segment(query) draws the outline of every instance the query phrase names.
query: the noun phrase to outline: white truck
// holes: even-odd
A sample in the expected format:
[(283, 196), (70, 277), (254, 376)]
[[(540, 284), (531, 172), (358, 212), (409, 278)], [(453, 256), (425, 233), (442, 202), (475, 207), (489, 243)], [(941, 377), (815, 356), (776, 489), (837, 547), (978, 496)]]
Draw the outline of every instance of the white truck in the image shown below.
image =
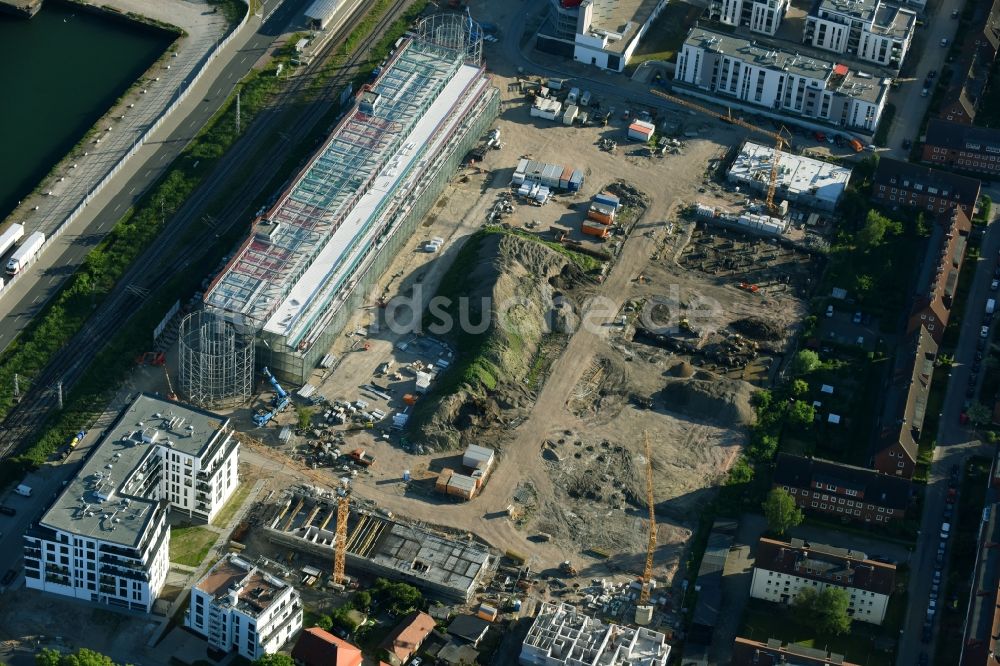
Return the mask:
[(7, 264), (6, 271), (9, 275), (17, 275), (33, 259), (38, 255), (45, 241), (45, 235), (41, 232), (33, 232), (13, 254)]
[(32, 488), (24, 484), (19, 484), (15, 489), (15, 493), (22, 496), (26, 497), (30, 497), (32, 493)]
[(0, 236), (0, 255), (4, 254), (14, 246), (24, 235), (24, 227), (19, 224), (13, 224), (5, 231)]
[(574, 86), (570, 91), (566, 99), (566, 104), (571, 105), (576, 104), (580, 94), (580, 89)]

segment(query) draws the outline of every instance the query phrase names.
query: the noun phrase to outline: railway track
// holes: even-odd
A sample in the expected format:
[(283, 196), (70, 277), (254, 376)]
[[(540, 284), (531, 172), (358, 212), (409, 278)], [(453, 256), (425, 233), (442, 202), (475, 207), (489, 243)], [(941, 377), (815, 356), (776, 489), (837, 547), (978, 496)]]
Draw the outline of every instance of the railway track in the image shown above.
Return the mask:
[[(203, 266), (215, 238), (246, 217), (250, 203), (272, 180), (295, 146), (304, 140), (335, 103), (332, 93), (351, 79), (385, 31), (405, 10), (410, 0), (397, 0), (386, 12), (369, 35), (347, 59), (337, 74), (324, 82), (322, 89), (295, 118), (294, 103), (322, 69), (336, 50), (367, 14), (362, 2), (338, 33), (253, 121), (247, 131), (227, 153), (209, 176), (165, 226), (157, 238), (177, 239), (173, 244), (152, 243), (132, 264), (109, 295), (74, 337), (58, 351), (41, 373), (34, 378), (23, 398), (0, 424), (0, 461), (9, 458), (34, 439), (59, 402), (58, 385), (65, 394), (72, 390), (97, 354), (114, 335), (138, 310), (146, 296), (181, 272)], [(204, 218), (206, 208), (251, 159), (275, 133), (284, 138), (268, 155), (268, 160), (256, 169), (235, 188), (228, 204), (216, 217), (217, 222), (181, 247), (181, 239), (189, 228)], [(293, 120), (295, 125), (283, 132), (284, 124)], [(169, 260), (181, 251), (179, 260)]]

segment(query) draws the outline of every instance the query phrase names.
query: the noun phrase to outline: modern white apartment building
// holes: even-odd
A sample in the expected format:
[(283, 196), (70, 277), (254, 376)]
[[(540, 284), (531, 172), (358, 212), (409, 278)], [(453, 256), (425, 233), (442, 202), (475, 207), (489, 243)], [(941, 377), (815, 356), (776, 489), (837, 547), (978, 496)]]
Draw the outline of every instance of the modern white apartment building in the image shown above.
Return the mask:
[(751, 31), (773, 36), (777, 31), (787, 11), (789, 3), (785, 0), (711, 0), (709, 7), (709, 17), (724, 24), (736, 27), (741, 26), (748, 27)]
[(224, 652), (237, 651), (239, 655), (253, 661), (266, 654), (274, 654), (302, 628), (302, 605), (297, 591), (290, 584), (231, 553), (215, 564), (192, 589), (189, 608), (185, 625), (206, 638), (210, 648)]
[(844, 588), (850, 595), (849, 612), (854, 620), (881, 625), (895, 584), (895, 566), (869, 560), (863, 552), (810, 543), (794, 538), (789, 543), (761, 538), (758, 544), (751, 587), (751, 597), (779, 603), (791, 603), (803, 588), (810, 587), (820, 590), (830, 587)]
[(812, 46), (841, 54), (847, 54), (859, 60), (898, 70), (902, 65), (911, 44), (917, 20), (915, 11), (876, 0), (819, 0), (806, 18), (802, 41)]
[(696, 26), (690, 32), (679, 55), (674, 80), (675, 92), (699, 97), (732, 107), (742, 108), (807, 127), (820, 128), (838, 127), (868, 137), (873, 136), (884, 109), (889, 89), (888, 80), (879, 78), (868, 72), (851, 70), (848, 66), (787, 51), (782, 47)]
[(573, 606), (566, 604), (543, 603), (523, 643), (518, 662), (524, 666), (666, 666), (670, 652), (665, 635), (645, 627), (636, 628), (606, 623), (580, 612)]
[(140, 394), (105, 433), (78, 473), (42, 517), (24, 536), (24, 562), (27, 587), (48, 592), (149, 612), (164, 583), (168, 567), (169, 530), (165, 518), (171, 509), (208, 522), (236, 489), (239, 442), (231, 436), (228, 418), (145, 394)]

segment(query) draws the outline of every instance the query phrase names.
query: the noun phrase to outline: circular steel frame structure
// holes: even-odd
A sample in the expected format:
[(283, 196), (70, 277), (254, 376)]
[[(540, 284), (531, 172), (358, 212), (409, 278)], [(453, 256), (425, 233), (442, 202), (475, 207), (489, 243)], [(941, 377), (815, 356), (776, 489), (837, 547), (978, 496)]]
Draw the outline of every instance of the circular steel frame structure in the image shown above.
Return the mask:
[(254, 379), (255, 345), (254, 329), (250, 323), (236, 322), (210, 311), (198, 310), (185, 317), (180, 326), (178, 339), (180, 391), (185, 398), (195, 404), (206, 408), (231, 407), (248, 404), (251, 398)]

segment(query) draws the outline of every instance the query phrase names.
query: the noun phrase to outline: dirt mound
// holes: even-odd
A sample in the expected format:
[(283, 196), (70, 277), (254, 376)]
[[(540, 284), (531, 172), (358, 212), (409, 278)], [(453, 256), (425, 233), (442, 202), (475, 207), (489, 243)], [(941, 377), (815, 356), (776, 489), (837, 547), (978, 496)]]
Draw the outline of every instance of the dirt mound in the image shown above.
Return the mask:
[(720, 378), (712, 381), (698, 379), (676, 380), (669, 380), (661, 393), (661, 398), (669, 411), (689, 416), (699, 420), (729, 425), (750, 425), (754, 419), (754, 411), (751, 404), (751, 399), (755, 389), (745, 382)]
[(689, 378), (694, 375), (695, 369), (688, 361), (683, 361), (674, 365), (668, 370), (668, 374), (673, 377), (682, 378)]
[[(572, 316), (574, 304), (552, 286), (553, 281), (564, 289), (582, 276), (566, 257), (533, 240), (502, 232), (480, 232), (469, 240), (442, 281), (453, 305), (447, 309), (458, 325), (452, 335), (459, 353), (459, 361), (438, 382), (440, 393), (419, 405), (412, 419), (416, 433), (427, 443), (436, 448), (455, 448), (476, 437), (476, 429), (510, 422), (531, 405), (533, 394), (525, 385), (540, 346), (547, 333), (560, 330)], [(486, 330), (468, 330), (460, 324), (464, 320), (474, 325), (489, 321)]]
[(730, 327), (738, 333), (748, 338), (756, 340), (779, 340), (782, 336), (782, 332), (774, 323), (755, 317), (749, 317), (738, 319), (730, 323)]

